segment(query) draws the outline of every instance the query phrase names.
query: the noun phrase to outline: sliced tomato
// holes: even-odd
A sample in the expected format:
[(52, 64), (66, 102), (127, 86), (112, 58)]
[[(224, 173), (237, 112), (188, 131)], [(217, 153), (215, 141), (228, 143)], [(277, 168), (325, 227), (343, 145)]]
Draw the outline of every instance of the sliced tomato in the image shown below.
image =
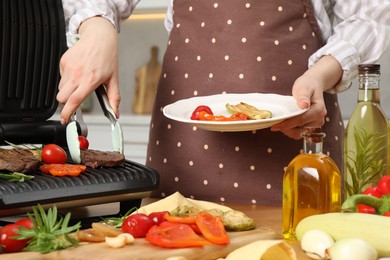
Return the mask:
[(196, 107), (194, 111), (192, 113), (190, 119), (195, 120), (199, 120), (199, 117), (198, 116), (201, 111), (202, 113), (202, 111), (212, 115), (213, 113), (210, 107), (209, 107), (205, 105), (199, 105), (201, 106)]
[(165, 221), (160, 224), (159, 226), (155, 225), (151, 227), (146, 235), (146, 240), (152, 244), (162, 247), (169, 248), (179, 248), (194, 247), (198, 247), (210, 244), (210, 242), (200, 236), (196, 234), (190, 226), (186, 224), (176, 223)]
[(196, 215), (192, 215), (178, 216), (167, 214), (163, 216), (167, 221), (176, 223), (191, 224), (195, 224), (196, 222)]
[(197, 214), (196, 222), (197, 226), (198, 226), (203, 236), (212, 243), (221, 245), (224, 244), (229, 244), (230, 240), (225, 229), (222, 220), (223, 219), (219, 216), (214, 216), (211, 214), (207, 212), (201, 212)]
[(74, 164), (44, 164), (40, 166), (40, 170), (44, 173), (46, 173), (50, 174), (54, 176), (78, 176), (82, 171), (83, 173), (86, 169), (86, 165)]
[(216, 115), (210, 114), (204, 111), (202, 111), (198, 113), (198, 120), (205, 121), (236, 121), (247, 120), (248, 118), (248, 116), (246, 114), (242, 113), (238, 113), (234, 114), (229, 117), (228, 117), (221, 115)]

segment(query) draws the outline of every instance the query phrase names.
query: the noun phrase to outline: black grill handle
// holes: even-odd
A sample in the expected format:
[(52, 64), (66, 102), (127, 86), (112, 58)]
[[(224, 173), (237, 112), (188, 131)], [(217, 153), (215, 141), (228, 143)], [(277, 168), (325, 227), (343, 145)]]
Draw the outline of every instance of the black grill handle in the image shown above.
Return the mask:
[[(67, 147), (66, 138), (66, 126), (61, 125), (60, 121), (49, 120), (43, 122), (21, 123), (6, 123), (4, 124), (0, 123), (0, 145), (7, 145), (6, 141), (15, 144), (45, 144), (54, 143), (63, 147)], [(78, 132), (80, 133), (80, 127), (77, 123)]]

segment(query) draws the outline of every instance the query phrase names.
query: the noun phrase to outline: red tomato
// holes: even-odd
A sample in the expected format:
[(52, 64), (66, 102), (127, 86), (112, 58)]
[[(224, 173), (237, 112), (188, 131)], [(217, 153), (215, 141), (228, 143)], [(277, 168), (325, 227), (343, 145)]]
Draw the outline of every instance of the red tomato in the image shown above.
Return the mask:
[(77, 176), (82, 172), (86, 171), (86, 167), (85, 165), (75, 164), (44, 164), (39, 167), (42, 172), (45, 173), (49, 173), (54, 176)]
[(152, 220), (155, 225), (159, 225), (161, 222), (166, 221), (165, 217), (164, 216), (170, 212), (166, 211), (162, 211), (160, 212), (153, 212), (148, 215), (148, 217)]
[(21, 226), (27, 229), (31, 229), (35, 226), (34, 225), (31, 219), (29, 218), (22, 218), (15, 222), (18, 226)]
[(376, 214), (376, 212), (375, 208), (364, 204), (358, 204), (358, 210), (356, 210), (360, 213), (375, 214)]
[(202, 237), (196, 234), (190, 226), (186, 224), (169, 222), (170, 221), (164, 221), (159, 226), (155, 225), (147, 232), (146, 239), (149, 242), (154, 245), (167, 248), (180, 248), (195, 247), (199, 247), (210, 244), (210, 242)]
[(67, 159), (67, 155), (65, 151), (59, 146), (55, 144), (47, 144), (49, 145), (45, 145), (43, 149), (41, 154), (42, 160), (43, 161), (48, 164), (63, 164), (65, 163)]
[(382, 193), (383, 194), (390, 194), (390, 175), (385, 175), (379, 180), (378, 185), (378, 191)]
[(133, 235), (133, 237), (138, 238), (145, 237), (148, 231), (154, 224), (153, 220), (150, 218), (145, 214), (140, 213), (136, 213), (127, 217), (122, 224), (121, 228), (123, 232)]
[(390, 217), (390, 211), (385, 213), (381, 216), (383, 216)]
[(14, 237), (20, 235), (15, 232), (15, 231), (19, 230), (20, 225), (14, 224), (8, 224), (1, 229), (0, 230), (0, 246), (2, 247), (2, 251), (3, 253), (7, 253), (20, 252), (26, 245), (28, 241), (29, 240), (20, 240), (14, 239)]
[(362, 194), (369, 195), (379, 198), (383, 197), (382, 196), (382, 193), (378, 191), (378, 187), (376, 186), (372, 186), (374, 187), (370, 187), (363, 191)]
[(86, 137), (82, 136), (78, 136), (78, 139), (80, 144), (80, 148), (83, 149), (88, 149), (89, 145), (89, 142)]
[(195, 120), (199, 120), (198, 114), (203, 111), (207, 113), (208, 114), (214, 115), (213, 114), (213, 113), (210, 107), (203, 105), (201, 105), (197, 107), (196, 108), (192, 113), (190, 119)]
[(201, 212), (197, 214), (196, 223), (196, 224), (199, 228), (203, 236), (212, 243), (221, 245), (230, 243), (230, 239), (226, 231), (222, 222), (222, 218), (219, 216), (214, 216), (209, 213), (205, 212)]

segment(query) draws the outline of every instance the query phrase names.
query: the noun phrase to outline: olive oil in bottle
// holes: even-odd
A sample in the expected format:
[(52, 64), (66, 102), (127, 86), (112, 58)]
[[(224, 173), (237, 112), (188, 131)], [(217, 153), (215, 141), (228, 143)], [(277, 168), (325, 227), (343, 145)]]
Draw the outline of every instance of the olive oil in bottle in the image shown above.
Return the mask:
[(380, 64), (368, 64), (366, 65), (359, 65), (358, 84), (359, 82), (358, 98), (358, 102), (356, 107), (350, 118), (346, 128), (344, 142), (344, 199), (352, 195), (362, 193), (368, 186), (376, 186), (378, 181), (383, 175), (388, 174), (388, 151), (387, 144), (388, 121), (380, 105), (379, 79), (380, 75)]
[(339, 169), (334, 161), (328, 156), (322, 153), (323, 139), (325, 135), (320, 128), (306, 128), (302, 135), (304, 139), (303, 153), (296, 156), (289, 164), (285, 172), (283, 180), (283, 197), (282, 201), (283, 221), (282, 228), (284, 239), (296, 239), (295, 229), (298, 223), (304, 218), (311, 215), (332, 212), (340, 211), (341, 203), (341, 177)]

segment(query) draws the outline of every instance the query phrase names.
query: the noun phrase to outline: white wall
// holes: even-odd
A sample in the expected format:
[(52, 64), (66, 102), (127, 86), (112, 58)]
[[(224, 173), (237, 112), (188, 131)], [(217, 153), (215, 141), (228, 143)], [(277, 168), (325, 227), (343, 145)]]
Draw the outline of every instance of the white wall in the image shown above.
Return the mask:
[[(388, 49), (382, 56), (378, 62), (381, 66), (381, 105), (384, 111), (388, 118), (390, 118), (390, 49)], [(357, 80), (355, 79), (353, 84), (350, 89), (340, 94), (339, 95), (339, 100), (343, 117), (344, 119), (349, 118), (353, 111), (355, 107), (357, 100), (358, 89)]]

